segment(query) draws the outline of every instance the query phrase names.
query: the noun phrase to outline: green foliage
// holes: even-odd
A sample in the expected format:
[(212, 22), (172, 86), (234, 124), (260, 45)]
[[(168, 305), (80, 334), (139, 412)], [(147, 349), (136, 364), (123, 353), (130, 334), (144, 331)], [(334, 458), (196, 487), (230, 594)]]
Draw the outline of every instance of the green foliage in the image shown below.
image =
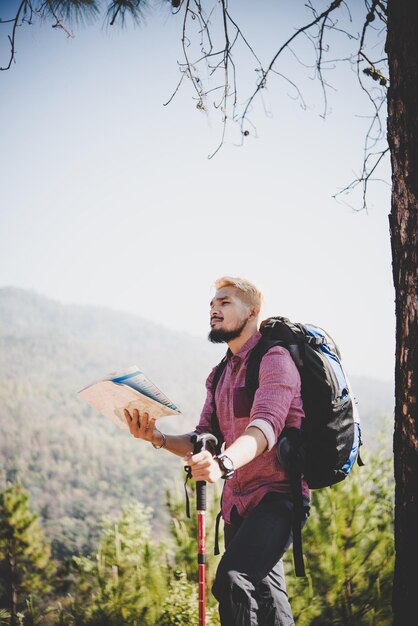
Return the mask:
[(307, 564), (307, 579), (294, 578), (290, 551), (286, 558), (288, 590), (298, 626), (388, 626), (392, 623), (391, 594), (394, 563), (392, 480), (392, 465), (389, 459), (377, 456), (370, 459), (363, 468), (355, 467), (347, 480), (331, 488), (313, 491), (311, 514), (303, 533), (304, 552)]
[(9, 624), (10, 622), (10, 612), (4, 609), (0, 609), (0, 624)]
[[(175, 572), (170, 583), (168, 596), (162, 608), (162, 613), (160, 617), (156, 622), (156, 626), (198, 626), (198, 592), (196, 583), (186, 579), (185, 573), (179, 572)], [(208, 606), (206, 609), (206, 622), (207, 626), (218, 626), (220, 622), (216, 606)]]
[[(178, 613), (193, 622), (197, 614), (197, 531), (193, 482), (189, 483), (191, 518), (186, 518), (182, 477), (167, 495), (166, 490), (179, 470), (180, 460), (133, 439), (96, 414), (78, 399), (75, 391), (104, 372), (136, 362), (141, 354), (141, 366), (184, 411), (183, 421), (165, 420), (162, 427), (166, 432), (186, 432), (192, 429), (204, 398), (204, 380), (214, 360), (213, 346), (125, 314), (87, 307), (65, 307), (31, 293), (12, 289), (0, 289), (0, 460), (3, 482), (20, 480), (30, 495), (31, 504), (42, 520), (46, 536), (52, 544), (53, 556), (71, 563), (73, 554), (80, 559), (68, 575), (67, 587), (54, 588), (54, 601), (49, 613), (39, 601), (40, 591), (36, 591), (36, 563), (28, 564), (26, 574), (34, 583), (23, 589), (19, 606), (27, 622), (58, 626), (136, 624), (173, 623)], [(313, 512), (304, 532), (304, 546), (309, 579), (295, 579), (289, 550), (287, 582), (298, 626), (338, 624), (389, 625), (393, 563), (391, 462), (372, 458), (345, 482), (332, 489), (313, 493)], [(376, 431), (389, 429), (379, 417), (392, 406), (392, 390), (361, 379), (355, 382), (370, 439), (377, 442)], [(213, 555), (214, 521), (219, 508), (219, 494), (214, 486), (208, 486), (207, 539), (207, 605), (216, 620), (216, 607), (210, 589), (219, 558)], [(143, 502), (142, 513), (133, 511), (120, 515), (133, 500)], [(26, 531), (31, 543), (38, 543), (36, 525)], [(104, 514), (118, 520), (99, 526)], [(0, 623), (10, 622), (7, 612), (0, 615)], [(391, 447), (387, 440), (379, 445), (387, 450)], [(5, 580), (4, 569), (0, 571), (0, 583)], [(148, 505), (154, 510), (151, 520)], [(374, 405), (373, 397), (383, 403)]]
[[(197, 555), (198, 529), (197, 524), (195, 482), (190, 480), (187, 487), (190, 498), (190, 519), (186, 513), (184, 491), (180, 490), (178, 483), (175, 484), (173, 490), (166, 490), (166, 503), (170, 518), (170, 530), (174, 545), (174, 567), (185, 574), (188, 580), (197, 582), (198, 576)], [(217, 485), (207, 485), (207, 510), (205, 515), (206, 535), (206, 577), (209, 589), (213, 582), (220, 556), (214, 556), (215, 532), (216, 518), (220, 510), (220, 490)], [(220, 528), (220, 540), (222, 537), (222, 522)]]
[(167, 568), (165, 546), (152, 540), (150, 523), (151, 511), (138, 503), (134, 503), (124, 508), (118, 521), (106, 520), (104, 524), (98, 552), (95, 557), (74, 557), (76, 580), (76, 598), (71, 601), (64, 623), (94, 626), (150, 626), (154, 624), (159, 613), (159, 609), (167, 595)]
[(117, 22), (123, 26), (127, 16), (130, 16), (134, 23), (140, 23), (143, 13), (143, 7), (149, 4), (148, 0), (109, 0), (105, 1), (97, 0), (48, 0), (48, 2), (41, 2), (39, 11), (44, 18), (57, 19), (57, 16), (61, 16), (70, 23), (81, 23), (93, 21), (99, 17), (102, 12), (105, 12), (109, 25), (113, 25)]
[[(74, 556), (71, 596), (62, 597), (49, 611), (39, 609), (35, 603), (36, 594), (20, 607), (25, 615), (25, 624), (40, 624), (60, 626), (198, 626), (197, 575), (197, 523), (194, 482), (189, 482), (191, 518), (186, 516), (184, 494), (178, 482), (166, 496), (170, 520), (170, 541), (163, 542), (155, 536), (150, 509), (139, 503), (126, 505), (117, 520), (108, 518), (102, 522), (98, 552), (92, 557)], [(348, 480), (332, 488), (312, 492), (312, 513), (304, 531), (304, 548), (308, 577), (304, 579), (294, 577), (291, 549), (286, 557), (287, 583), (297, 626), (387, 626), (391, 624), (391, 593), (394, 555), (393, 540), (393, 490), (392, 467), (388, 459), (377, 456), (367, 460), (365, 468), (355, 468)], [(207, 626), (219, 626), (217, 607), (210, 591), (219, 557), (213, 557), (214, 529), (220, 494), (215, 487), (208, 485), (208, 510), (206, 515), (207, 563)], [(34, 516), (29, 514), (26, 541), (36, 545), (38, 534), (36, 524), (29, 523)], [(28, 565), (28, 573), (33, 577), (36, 563)], [(10, 623), (6, 613), (0, 621)], [(2, 538), (6, 526), (2, 518)]]
[[(45, 392), (28, 383), (24, 389), (16, 388), (8, 381), (9, 389), (5, 383), (0, 383), (0, 397), (14, 396), (15, 408), (9, 412), (0, 408), (0, 438), (4, 443), (0, 450), (0, 460), (4, 470), (5, 478), (22, 480), (43, 520), (45, 532), (51, 544), (54, 558), (63, 560), (75, 554), (88, 554), (97, 548), (100, 520), (107, 512), (116, 515), (121, 506), (136, 498), (155, 508), (155, 520), (160, 532), (167, 522), (164, 516), (165, 477), (178, 465), (178, 460), (167, 454), (159, 457), (149, 444), (135, 440), (103, 418), (84, 413), (85, 409), (73, 392), (65, 392), (58, 387), (48, 391), (48, 398)], [(25, 392), (27, 404), (40, 409), (34, 409), (35, 416), (27, 417), (22, 406)], [(126, 472), (126, 458), (130, 458), (130, 471)], [(54, 406), (59, 407), (60, 414), (54, 415)]]
[(153, 508), (153, 522), (160, 535), (166, 530), (165, 488), (180, 466), (180, 460), (163, 451), (157, 452), (148, 444), (134, 439), (94, 411), (77, 396), (77, 391), (106, 372), (139, 362), (140, 367), (181, 407), (183, 414), (177, 418), (163, 418), (161, 428), (166, 432), (187, 432), (193, 429), (205, 396), (204, 380), (214, 359), (214, 346), (181, 333), (176, 333), (131, 315), (89, 307), (64, 306), (32, 293), (12, 288), (1, 288), (0, 294), (0, 482), (20, 482), (28, 492), (35, 512), (39, 514), (54, 557), (60, 561), (97, 550), (100, 521), (106, 513), (116, 517), (121, 507), (133, 500), (138, 500)]
[(13, 625), (18, 609), (25, 609), (25, 602), (28, 596), (42, 596), (51, 590), (50, 581), (55, 572), (55, 568), (50, 558), (50, 548), (44, 538), (44, 534), (39, 522), (38, 516), (30, 511), (28, 493), (18, 484), (13, 484), (0, 494), (0, 604), (11, 612), (11, 621)]
[[(204, 381), (213, 363), (217, 361), (224, 349), (181, 333), (177, 333), (128, 314), (90, 307), (65, 306), (24, 290), (3, 287), (0, 292), (0, 464), (4, 480), (21, 483), (28, 491), (34, 511), (40, 515), (54, 557), (60, 561), (70, 560), (72, 555), (87, 555), (97, 550), (100, 521), (105, 514), (117, 516), (121, 507), (135, 499), (153, 508), (153, 523), (160, 536), (166, 531), (168, 518), (165, 506), (165, 491), (179, 467), (179, 459), (162, 451), (158, 453), (148, 444), (135, 440), (96, 413), (77, 397), (77, 390), (106, 372), (141, 360), (139, 365), (183, 409), (182, 417), (163, 419), (161, 428), (167, 432), (187, 432), (193, 429), (205, 396)], [(354, 387), (358, 390), (366, 432), (370, 417), (392, 408), (392, 388), (359, 379)], [(383, 404), (374, 404), (374, 398), (379, 398)], [(381, 419), (375, 422), (382, 427)]]
[[(184, 495), (177, 489), (167, 495), (167, 505), (171, 519), (171, 542), (157, 541), (153, 534), (151, 522), (151, 511), (138, 503), (126, 505), (117, 521), (107, 518), (102, 525), (102, 533), (97, 554), (92, 557), (74, 556), (73, 594), (56, 608), (56, 626), (162, 626), (170, 624), (197, 626), (198, 621), (197, 572), (197, 535), (196, 514), (193, 510), (194, 498), (194, 483), (190, 483), (190, 489), (192, 513), (190, 519), (186, 517)], [(216, 603), (209, 592), (216, 566), (213, 550), (215, 516), (219, 509), (219, 494), (216, 489), (208, 489), (209, 503), (207, 532), (208, 546), (207, 589), (207, 626), (218, 626), (219, 622)]]

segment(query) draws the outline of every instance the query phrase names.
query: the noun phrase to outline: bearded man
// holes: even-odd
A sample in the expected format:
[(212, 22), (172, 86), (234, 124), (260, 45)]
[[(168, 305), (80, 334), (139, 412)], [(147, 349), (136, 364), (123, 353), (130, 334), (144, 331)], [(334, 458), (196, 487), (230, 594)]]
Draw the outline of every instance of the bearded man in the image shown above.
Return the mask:
[[(292, 542), (293, 503), (289, 477), (285, 467), (277, 458), (277, 442), (284, 427), (300, 428), (304, 414), (301, 393), (300, 375), (288, 351), (280, 346), (273, 346), (262, 358), (259, 373), (259, 385), (251, 403), (245, 387), (246, 372), (250, 353), (261, 339), (259, 320), (262, 298), (260, 291), (249, 281), (243, 278), (223, 277), (215, 281), (216, 292), (210, 304), (210, 327), (209, 340), (214, 343), (226, 343), (228, 348), (223, 365), (223, 370), (214, 390), (214, 379), (217, 367), (213, 368), (206, 381), (207, 397), (195, 432), (182, 435), (167, 435), (160, 432), (146, 414), (140, 417), (137, 411), (125, 414), (132, 435), (150, 442), (158, 449), (163, 448), (184, 458), (191, 469), (193, 480), (213, 483), (223, 479), (222, 510), (224, 529), (225, 550), (218, 567), (213, 592), (219, 604), (221, 626), (292, 626), (294, 622), (285, 584), (282, 556)], [(222, 452), (214, 456), (206, 449), (193, 455), (193, 436), (213, 431), (214, 410), (224, 444)], [(302, 489), (306, 505), (309, 500), (309, 489), (303, 480)]]

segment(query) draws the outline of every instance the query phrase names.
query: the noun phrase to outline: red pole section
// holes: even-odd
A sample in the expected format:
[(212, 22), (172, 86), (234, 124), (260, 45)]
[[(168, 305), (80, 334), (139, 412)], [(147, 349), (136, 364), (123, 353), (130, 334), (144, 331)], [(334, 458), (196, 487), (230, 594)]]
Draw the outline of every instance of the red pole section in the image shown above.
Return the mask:
[[(206, 613), (205, 609), (206, 599), (206, 575), (205, 571), (206, 563), (206, 543), (205, 514), (207, 506), (206, 499), (206, 481), (196, 481), (196, 487), (197, 505), (196, 507), (198, 519), (198, 598), (199, 620), (199, 626), (206, 626)], [(194, 454), (203, 449), (210, 449), (213, 455), (217, 441), (216, 437), (209, 433), (205, 433), (197, 436), (194, 442)]]
[(206, 555), (205, 532), (205, 511), (197, 510), (198, 522), (198, 586), (199, 592), (198, 596), (199, 610), (199, 626), (206, 626), (206, 613), (205, 609), (206, 601), (206, 580), (205, 569)]

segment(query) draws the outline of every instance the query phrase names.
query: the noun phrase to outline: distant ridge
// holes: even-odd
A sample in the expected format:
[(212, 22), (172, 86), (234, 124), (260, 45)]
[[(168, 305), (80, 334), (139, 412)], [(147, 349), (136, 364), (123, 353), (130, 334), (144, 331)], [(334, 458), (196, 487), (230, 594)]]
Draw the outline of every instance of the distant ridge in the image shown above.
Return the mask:
[[(135, 315), (101, 307), (63, 304), (32, 291), (10, 286), (0, 288), (0, 371), (3, 376), (19, 376), (24, 370), (26, 379), (34, 382), (54, 380), (58, 375), (68, 388), (78, 389), (107, 372), (136, 364), (141, 368), (179, 404), (190, 425), (194, 424), (200, 412), (205, 396), (204, 382), (212, 367), (219, 361), (225, 350), (225, 346), (215, 346), (184, 332), (175, 331)], [(390, 382), (357, 376), (352, 372), (350, 376), (359, 405), (360, 414), (365, 422), (365, 428), (374, 430), (373, 420), (377, 415), (392, 414), (394, 405), (394, 386)]]
[[(101, 307), (63, 304), (32, 291), (11, 286), (0, 288), (0, 371), (3, 376), (19, 376), (23, 371), (27, 380), (47, 383), (59, 377), (68, 388), (78, 389), (105, 373), (135, 364), (144, 370), (181, 408), (191, 427), (197, 420), (205, 397), (204, 383), (209, 372), (225, 352), (225, 346), (215, 346), (184, 332), (175, 331), (135, 315)], [(394, 405), (394, 387), (392, 383), (349, 373), (366, 430), (374, 430), (373, 421), (377, 415), (392, 414)]]
[[(16, 375), (23, 369), (30, 381), (65, 374), (66, 383), (79, 388), (105, 373), (137, 363), (160, 386), (168, 387), (167, 393), (175, 394), (185, 413), (199, 413), (205, 395), (204, 382), (211, 368), (219, 359), (224, 350), (185, 333), (173, 331), (153, 322), (130, 314), (100, 307), (62, 304), (33, 292), (13, 287), (0, 288), (0, 338), (3, 349), (0, 358), (0, 369), (4, 375), (12, 372)], [(35, 360), (36, 367), (31, 366)]]

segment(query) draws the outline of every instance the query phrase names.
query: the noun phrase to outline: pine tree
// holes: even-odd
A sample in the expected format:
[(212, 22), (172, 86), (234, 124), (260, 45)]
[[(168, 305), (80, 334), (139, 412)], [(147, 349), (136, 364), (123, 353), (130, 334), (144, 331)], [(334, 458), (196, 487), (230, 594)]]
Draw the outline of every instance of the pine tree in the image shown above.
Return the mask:
[(95, 626), (150, 626), (154, 624), (167, 593), (166, 553), (163, 545), (153, 541), (151, 534), (151, 511), (138, 502), (125, 506), (118, 520), (105, 520), (98, 552), (93, 558), (85, 557), (74, 557), (77, 577), (76, 597), (67, 612), (67, 622), (71, 623)]
[[(176, 571), (173, 575), (170, 584), (169, 593), (163, 605), (161, 615), (156, 623), (156, 626), (198, 626), (199, 619), (198, 612), (198, 591), (196, 583), (188, 580), (183, 572)], [(220, 626), (218, 611), (216, 606), (206, 606), (206, 626)]]
[(288, 590), (298, 626), (390, 626), (393, 620), (391, 605), (394, 561), (393, 518), (393, 488), (392, 465), (389, 459), (378, 456), (368, 459), (366, 466), (361, 468), (355, 467), (347, 480), (330, 488), (312, 491), (311, 515), (303, 532), (303, 543), (308, 575), (306, 579), (294, 578), (291, 549), (286, 557)]
[(0, 493), (0, 600), (2, 607), (10, 612), (10, 626), (16, 625), (18, 610), (25, 608), (25, 602), (28, 597), (47, 593), (51, 590), (50, 580), (56, 569), (50, 559), (50, 548), (46, 541), (37, 515), (30, 510), (28, 494), (19, 484), (12, 484), (4, 491)]

